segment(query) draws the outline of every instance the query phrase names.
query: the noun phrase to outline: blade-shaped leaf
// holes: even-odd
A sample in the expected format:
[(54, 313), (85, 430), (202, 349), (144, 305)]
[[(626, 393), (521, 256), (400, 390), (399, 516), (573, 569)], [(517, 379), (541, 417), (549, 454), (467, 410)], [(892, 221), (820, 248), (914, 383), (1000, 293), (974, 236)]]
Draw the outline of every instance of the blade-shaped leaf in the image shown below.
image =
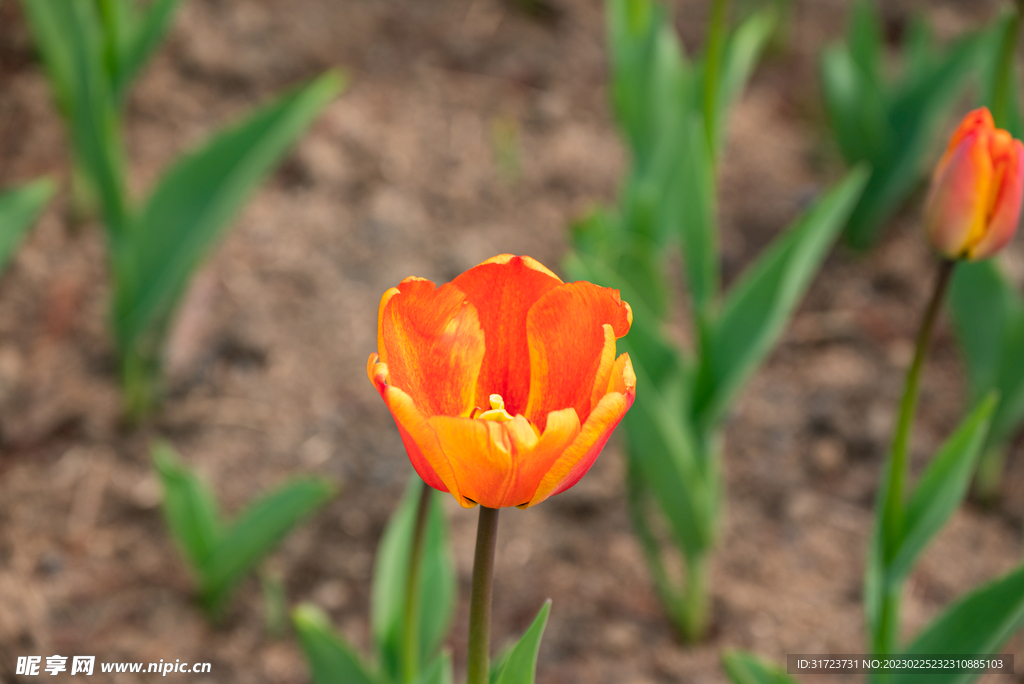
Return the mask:
[[(995, 653), (1019, 627), (1024, 616), (1024, 565), (1005, 575), (980, 587), (960, 599), (941, 614), (915, 639), (905, 654), (910, 656), (929, 654), (974, 654), (980, 656)], [(978, 674), (937, 671), (928, 675), (928, 684), (968, 684), (978, 678)], [(920, 675), (895, 671), (891, 676), (890, 684), (911, 684), (921, 681)]]
[(404, 629), (404, 618), (410, 550), (421, 492), (430, 498), (428, 519), (424, 539), (420, 573), (419, 604), (420, 663), (430, 662), (446, 636), (454, 608), (456, 581), (442, 501), (413, 473), (401, 503), (389, 522), (382, 537), (375, 562), (371, 601), (371, 616), (372, 630), (383, 672), (397, 682), (400, 678), (402, 667), (401, 645)]
[(710, 308), (718, 295), (720, 284), (716, 204), (715, 162), (699, 117), (693, 116), (689, 120), (681, 155), (681, 173), (677, 191), (667, 195), (664, 201), (670, 201), (677, 196), (680, 207), (679, 227), (686, 275), (694, 310), (702, 318), (710, 314)]
[(420, 675), (416, 680), (416, 684), (452, 684), (453, 678), (453, 674), (451, 656), (449, 652), (445, 651), (435, 658), (434, 661), (424, 668)]
[(797, 680), (787, 675), (783, 669), (752, 654), (734, 650), (725, 652), (722, 657), (722, 664), (732, 684), (796, 684)]
[(979, 399), (992, 388), (996, 386), (1002, 343), (1009, 320), (1020, 311), (1021, 307), (1016, 300), (1017, 296), (991, 259), (972, 263), (960, 264), (954, 274), (950, 288), (949, 305), (958, 339), (966, 359), (972, 394), (975, 400)]
[(194, 571), (200, 575), (205, 564), (220, 541), (222, 534), (222, 529), (217, 503), (208, 487), (181, 463), (172, 448), (167, 443), (156, 443), (152, 449), (152, 456), (164, 489), (162, 506), (165, 518), (173, 537), (190, 562)]
[[(711, 545), (714, 534), (713, 526), (716, 516), (713, 508), (716, 498), (713, 490), (717, 486), (700, 467), (695, 452), (694, 440), (687, 430), (687, 424), (670, 408), (679, 406), (677, 402), (659, 392), (647, 378), (642, 366), (634, 365), (638, 386), (646, 389), (637, 393), (633, 407), (624, 418), (630, 462), (636, 464), (638, 473), (653, 493), (670, 524), (674, 536), (688, 557), (693, 558), (702, 555)], [(627, 352), (631, 348), (624, 343)]]
[(547, 599), (531, 625), (523, 635), (505, 656), (495, 665), (490, 674), (490, 684), (533, 684), (535, 680), (537, 661), (541, 641), (551, 607), (551, 600)]
[(703, 430), (709, 430), (719, 421), (742, 385), (768, 353), (782, 331), (789, 317), (816, 273), (863, 188), (867, 173), (863, 168), (850, 171), (845, 180), (823, 197), (761, 255), (732, 289), (711, 337), (711, 344), (702, 349), (700, 369), (694, 394), (694, 417)]
[(908, 575), (919, 555), (959, 506), (967, 490), (978, 456), (985, 442), (990, 420), (998, 398), (993, 394), (981, 403), (961, 424), (953, 435), (948, 439), (923, 473), (912, 494), (906, 510), (903, 533), (895, 556), (888, 569), (890, 581), (900, 581)]
[(150, 199), (132, 236), (131, 260), (118, 264), (114, 325), (121, 348), (127, 348), (147, 330), (169, 316), (191, 274), (247, 198), (319, 112), (342, 88), (342, 77), (331, 72), (281, 97), (261, 109), (241, 123), (218, 135), (202, 149), (183, 158), (164, 175)]
[(891, 147), (892, 133), (885, 108), (885, 100), (879, 86), (866, 75), (845, 45), (834, 45), (827, 48), (822, 55), (820, 67), (822, 90), (830, 125), (838, 147), (849, 165), (865, 160), (877, 165)]
[(882, 81), (881, 65), (883, 54), (882, 23), (873, 0), (858, 0), (854, 5), (847, 35), (847, 40), (852, 58), (867, 78), (873, 82), (880, 85)]
[(371, 673), (363, 664), (357, 653), (334, 632), (327, 617), (317, 608), (307, 603), (296, 608), (293, 614), (293, 620), (300, 644), (306, 656), (314, 684), (385, 684)]
[(120, 100), (124, 99), (131, 83), (141, 69), (150, 59), (162, 42), (172, 24), (175, 13), (181, 0), (155, 0), (146, 11), (144, 17), (134, 26), (134, 30), (124, 52), (123, 58), (113, 84), (114, 93)]
[(335, 495), (337, 489), (333, 483), (321, 479), (296, 478), (252, 504), (222, 533), (220, 541), (201, 567), (204, 603), (213, 613), (220, 609), (239, 580), (279, 543), (292, 528)]
[(56, 100), (66, 119), (76, 156), (86, 171), (99, 196), (107, 228), (116, 249), (128, 228), (129, 217), (124, 183), (123, 152), (107, 74), (105, 70), (102, 33), (94, 2), (69, 2), (65, 0), (22, 0), (36, 45), (42, 55)]
[(769, 5), (746, 18), (735, 30), (728, 40), (725, 50), (719, 84), (716, 111), (716, 119), (715, 156), (720, 151), (722, 135), (730, 109), (744, 89), (763, 51), (777, 24), (778, 12), (774, 5)]
[(0, 194), (0, 274), (2, 272), (27, 231), (38, 217), (53, 194), (55, 189), (53, 182), (47, 179), (41, 179), (7, 191)]

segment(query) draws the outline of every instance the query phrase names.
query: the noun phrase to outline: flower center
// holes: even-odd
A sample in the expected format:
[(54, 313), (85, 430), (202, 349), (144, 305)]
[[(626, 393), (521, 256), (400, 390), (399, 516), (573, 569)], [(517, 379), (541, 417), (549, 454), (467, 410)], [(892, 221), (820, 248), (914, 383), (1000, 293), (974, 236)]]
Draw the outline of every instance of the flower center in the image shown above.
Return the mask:
[(491, 420), (499, 422), (505, 422), (513, 420), (513, 417), (505, 410), (503, 398), (497, 394), (490, 394), (489, 399), (491, 410), (485, 411), (479, 414), (477, 418), (485, 420)]

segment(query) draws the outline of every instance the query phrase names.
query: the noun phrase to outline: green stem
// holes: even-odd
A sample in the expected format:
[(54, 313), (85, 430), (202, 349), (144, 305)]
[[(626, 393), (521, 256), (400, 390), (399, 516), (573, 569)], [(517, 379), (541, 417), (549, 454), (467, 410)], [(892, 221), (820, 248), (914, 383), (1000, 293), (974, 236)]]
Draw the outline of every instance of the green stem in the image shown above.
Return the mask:
[(1016, 11), (1009, 21), (1006, 31), (1003, 35), (992, 98), (992, 113), (996, 126), (1006, 128), (1009, 123), (1007, 119), (1009, 115), (1009, 99), (1014, 93), (1011, 81), (1016, 48), (1021, 22), (1021, 17), (1024, 12), (1024, 0), (1017, 0)]
[(420, 667), (419, 657), (420, 651), (420, 580), (425, 533), (430, 510), (431, 498), (431, 488), (424, 482), (421, 487), (409, 557), (403, 622), (404, 628), (402, 646), (402, 680), (404, 684), (412, 684), (418, 676)]
[(498, 514), (498, 509), (492, 509), (481, 506), (478, 526), (472, 579), (467, 666), (467, 684), (489, 684), (489, 656), (491, 609)]
[(160, 360), (151, 358), (132, 347), (122, 352), (121, 367), (121, 378), (126, 417), (131, 424), (136, 425), (149, 415), (158, 402), (160, 395)]
[(687, 640), (692, 643), (700, 641), (705, 635), (709, 610), (709, 600), (707, 583), (708, 575), (708, 559), (704, 555), (687, 559), (687, 573), (685, 593), (683, 600), (683, 627)]
[(891, 653), (897, 642), (901, 586), (888, 581), (887, 570), (898, 551), (903, 531), (905, 500), (905, 482), (907, 477), (909, 441), (918, 399), (920, 378), (934, 328), (940, 312), (942, 303), (957, 261), (943, 260), (938, 267), (932, 295), (924, 314), (917, 336), (913, 360), (908, 371), (889, 460), (888, 486), (885, 495), (882, 523), (882, 560), (884, 591), (875, 642), (875, 653), (880, 654)]
[(919, 391), (920, 376), (932, 334), (956, 261), (944, 260), (939, 265), (932, 296), (925, 313), (917, 335), (913, 360), (907, 375), (891, 452), (889, 486), (886, 498), (885, 517), (885, 559), (887, 563), (892, 560), (902, 527), (905, 482), (908, 466), (908, 447)]
[(727, 0), (714, 0), (712, 8), (707, 47), (705, 53), (704, 104), (704, 113), (706, 134), (709, 148), (714, 156), (717, 147), (718, 124), (716, 115), (719, 86), (720, 68), (725, 45), (727, 5)]

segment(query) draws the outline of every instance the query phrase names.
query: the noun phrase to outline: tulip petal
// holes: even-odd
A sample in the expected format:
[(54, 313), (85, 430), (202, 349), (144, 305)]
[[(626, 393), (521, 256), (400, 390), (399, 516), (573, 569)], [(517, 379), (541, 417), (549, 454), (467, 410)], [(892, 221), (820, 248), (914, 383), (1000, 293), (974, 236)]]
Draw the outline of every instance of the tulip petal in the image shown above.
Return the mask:
[(530, 392), (525, 414), (529, 421), (544, 431), (548, 413), (568, 407), (574, 408), (581, 421), (585, 423), (592, 410), (595, 384), (599, 375), (607, 365), (608, 355), (605, 325), (609, 325), (614, 338), (623, 337), (628, 331), (633, 320), (629, 305), (621, 301), (618, 291), (582, 281), (559, 286), (544, 294), (530, 310), (527, 316), (527, 332), (530, 356)]
[(432, 282), (416, 278), (409, 278), (401, 282), (395, 293), (392, 289), (385, 293), (380, 309), (378, 351), (390, 370), (389, 384), (400, 388), (413, 399), (424, 415), (469, 415), (474, 407), (474, 392), (485, 350), (483, 332), (480, 327), (477, 310), (457, 287), (447, 284), (435, 289)]
[(947, 257), (958, 258), (967, 253), (971, 246), (983, 238), (986, 227), (987, 207), (993, 173), (992, 164), (988, 151), (988, 131), (978, 130), (961, 139), (932, 185), (928, 199), (925, 219), (930, 239), (935, 248)]
[(628, 354), (622, 354), (616, 361), (609, 383), (609, 392), (602, 398), (573, 441), (553, 464), (541, 481), (529, 503), (532, 506), (575, 485), (591, 467), (614, 430), (632, 404), (635, 396), (635, 376)]
[(526, 323), (528, 311), (542, 295), (563, 283), (553, 273), (531, 258), (503, 254), (488, 260), (457, 277), (452, 284), (464, 293), (468, 301), (475, 306), (484, 336), (486, 351), (475, 388), (475, 406), (487, 409), (490, 394), (498, 394), (503, 398), (506, 410), (513, 415), (524, 413), (529, 394), (530, 362)]
[(1024, 145), (1019, 141), (1013, 139), (1007, 134), (996, 138), (1005, 141), (1005, 148), (992, 151), (997, 171), (998, 184), (993, 197), (993, 204), (988, 222), (988, 230), (980, 241), (970, 250), (969, 258), (975, 260), (988, 257), (1001, 250), (1013, 238), (1018, 226), (1024, 194)]
[(412, 398), (397, 387), (383, 387), (382, 396), (394, 419), (411, 462), (418, 475), (430, 486), (444, 492), (451, 492), (458, 501), (462, 501), (457, 474), (441, 445), (438, 435), (426, 416), (421, 413)]
[(533, 426), (522, 416), (503, 424), (508, 433), (513, 446), (515, 469), (514, 481), (505, 496), (503, 506), (527, 507), (543, 478), (580, 432), (580, 421), (574, 409), (569, 408), (553, 412), (549, 414), (544, 432), (538, 436)]
[(495, 421), (445, 416), (436, 416), (429, 419), (431, 427), (436, 433), (441, 446), (453, 468), (459, 475), (460, 490), (456, 498), (463, 507), (471, 507), (477, 504), (491, 508), (501, 508), (513, 477), (513, 462), (510, 443), (502, 424)]

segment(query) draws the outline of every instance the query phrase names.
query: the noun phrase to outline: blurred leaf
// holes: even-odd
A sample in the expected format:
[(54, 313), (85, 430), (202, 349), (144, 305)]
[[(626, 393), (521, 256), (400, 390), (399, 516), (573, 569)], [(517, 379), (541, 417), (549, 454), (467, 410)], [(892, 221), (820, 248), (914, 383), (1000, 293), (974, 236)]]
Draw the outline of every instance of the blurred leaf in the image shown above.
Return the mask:
[[(642, 365), (634, 364), (634, 370), (637, 376), (637, 385), (646, 389), (636, 394), (634, 405), (624, 418), (630, 460), (637, 465), (637, 472), (654, 495), (669, 523), (675, 538), (689, 558), (698, 557), (711, 546), (714, 533), (713, 525), (715, 519), (713, 490), (715, 485), (701, 469), (696, 455), (693, 436), (689, 434), (689, 426), (672, 407), (678, 408), (677, 402), (658, 391), (646, 374)], [(625, 344), (626, 349), (634, 359), (630, 346)]]
[(722, 654), (722, 664), (729, 678), (733, 684), (796, 684), (797, 680), (788, 676), (783, 669), (750, 653), (730, 649)]
[(201, 577), (205, 564), (222, 538), (222, 527), (216, 500), (207, 486), (181, 463), (173, 449), (167, 443), (159, 442), (152, 447), (152, 456), (164, 489), (162, 506), (165, 518), (172, 535), (190, 562), (195, 572)]
[(264, 619), (268, 635), (272, 638), (279, 639), (284, 636), (287, 629), (288, 613), (288, 603), (286, 591), (282, 578), (274, 573), (263, 571), (259, 576), (261, 589), (263, 595)]
[(302, 604), (293, 613), (293, 621), (303, 650), (310, 668), (313, 684), (384, 684), (384, 681), (372, 675), (364, 665), (356, 652), (337, 635), (331, 627), (328, 618), (317, 608), (308, 604)]
[(965, 419), (932, 460), (916, 485), (907, 505), (902, 534), (897, 553), (888, 567), (889, 582), (901, 581), (910, 573), (917, 558), (961, 503), (966, 492), (980, 452), (986, 438), (990, 419), (997, 402), (996, 396), (992, 394)]
[[(876, 164), (891, 146), (892, 132), (889, 125), (885, 108), (885, 98), (877, 83), (867, 76), (845, 45), (832, 45), (824, 51), (821, 62), (822, 89), (831, 128), (837, 144), (846, 162), (851, 165), (866, 160)], [(882, 174), (884, 170), (880, 169), (876, 172)]]
[(220, 541), (212, 550), (201, 567), (204, 603), (213, 613), (222, 608), (238, 581), (278, 544), (292, 528), (335, 495), (336, 487), (323, 479), (295, 478), (247, 507), (237, 518), (233, 524), (222, 533)]
[(718, 293), (720, 285), (718, 241), (716, 215), (716, 188), (714, 156), (707, 143), (703, 128), (697, 116), (689, 118), (684, 144), (680, 149), (682, 171), (677, 190), (666, 195), (663, 201), (670, 202), (676, 197), (680, 206), (680, 231), (686, 275), (695, 313), (699, 316), (708, 315)]
[(421, 673), (415, 684), (452, 684), (453, 678), (451, 655), (446, 651), (437, 656)]
[[(932, 654), (970, 654), (980, 656), (995, 653), (1019, 627), (1024, 616), (1024, 565), (1003, 576), (972, 591), (947, 609), (920, 634), (904, 653), (909, 656)], [(938, 671), (928, 675), (928, 684), (969, 684), (981, 675)], [(913, 684), (921, 681), (920, 675), (903, 672), (893, 672), (890, 684)]]
[(154, 0), (147, 9), (143, 18), (133, 26), (132, 38), (127, 43), (121, 63), (113, 82), (113, 90), (117, 99), (122, 100), (126, 97), (128, 88), (141, 69), (149, 60), (163, 41), (173, 21), (174, 15), (181, 0)]
[(70, 2), (66, 0), (22, 0), (35, 43), (42, 56), (55, 97), (67, 121), (76, 157), (81, 162), (98, 194), (117, 260), (122, 238), (129, 229), (129, 217), (124, 184), (123, 154), (116, 116), (110, 95), (110, 87), (103, 63), (104, 53), (101, 29), (93, 2)]
[(983, 58), (982, 77), (982, 102), (989, 107), (992, 112), (997, 127), (1007, 129), (1014, 138), (1020, 139), (1024, 133), (1024, 121), (1021, 114), (1019, 83), (1019, 70), (1015, 60), (1011, 62), (1010, 67), (1005, 73), (1001, 73), (1002, 54), (1007, 40), (1013, 42), (1017, 40), (1016, 34), (1021, 27), (1015, 19), (1016, 12), (1011, 10), (991, 24)]
[(551, 599), (546, 600), (532, 624), (505, 656), (492, 668), (490, 675), (490, 684), (533, 684), (535, 680), (537, 660), (541, 641), (551, 607)]
[(41, 179), (0, 193), (0, 272), (1, 274), (27, 231), (39, 216), (54, 193), (55, 187), (50, 179)]
[(966, 76), (974, 69), (987, 39), (987, 34), (970, 34), (942, 52), (935, 50), (927, 27), (921, 20), (912, 23), (902, 60), (903, 66), (901, 78), (885, 80), (881, 67), (883, 50), (880, 21), (870, 2), (861, 2), (855, 11), (846, 45), (833, 46), (824, 52), (821, 63), (822, 83), (831, 128), (844, 157), (850, 165), (864, 160), (872, 165), (872, 176), (848, 222), (846, 238), (854, 247), (865, 248), (872, 243), (882, 225), (922, 180), (924, 159), (935, 139), (935, 130), (955, 101)]
[(993, 260), (961, 263), (955, 270), (950, 288), (949, 305), (955, 330), (967, 363), (973, 401), (977, 401), (995, 387), (998, 380), (1002, 344), (1009, 321), (1016, 316), (1024, 315), (1016, 294), (999, 272)]
[(424, 539), (419, 588), (420, 644), (420, 663), (431, 662), (446, 636), (454, 609), (456, 590), (456, 577), (450, 551), (447, 525), (442, 503), (414, 472), (410, 477), (403, 499), (388, 523), (377, 551), (371, 597), (371, 617), (372, 631), (383, 673), (398, 682), (402, 671), (401, 647), (404, 630), (404, 608), (406, 599), (409, 558), (418, 505), (421, 492), (430, 497), (430, 507)]
[(241, 123), (218, 135), (201, 150), (179, 160), (162, 178), (145, 208), (131, 242), (131, 258), (117, 263), (114, 326), (121, 350), (128, 348), (151, 326), (161, 327), (172, 311), (192, 273), (248, 197), (320, 111), (342, 88), (342, 77), (332, 71), (281, 97), (256, 112)]
[(848, 30), (847, 39), (851, 57), (864, 75), (877, 89), (882, 86), (882, 59), (883, 55), (882, 22), (872, 0), (857, 0), (854, 5)]
[(742, 93), (753, 72), (758, 60), (774, 31), (778, 20), (778, 9), (773, 5), (768, 5), (745, 19), (730, 36), (725, 50), (716, 105), (716, 128), (714, 156), (718, 156), (721, 146), (722, 133), (725, 129), (728, 115), (733, 104)]
[(696, 422), (704, 432), (717, 425), (740, 388), (768, 353), (781, 333), (788, 319), (819, 268), (864, 186), (866, 170), (859, 168), (851, 171), (843, 181), (824, 196), (789, 229), (773, 243), (741, 277), (729, 293), (720, 318), (714, 328), (710, 343), (702, 349), (701, 364), (694, 395), (693, 414)]
[[(108, 77), (113, 84), (116, 80), (116, 76), (124, 56), (125, 48), (134, 29), (135, 18), (133, 0), (95, 0), (95, 4), (99, 14), (103, 37), (104, 61)], [(115, 86), (111, 91), (116, 92)]]

